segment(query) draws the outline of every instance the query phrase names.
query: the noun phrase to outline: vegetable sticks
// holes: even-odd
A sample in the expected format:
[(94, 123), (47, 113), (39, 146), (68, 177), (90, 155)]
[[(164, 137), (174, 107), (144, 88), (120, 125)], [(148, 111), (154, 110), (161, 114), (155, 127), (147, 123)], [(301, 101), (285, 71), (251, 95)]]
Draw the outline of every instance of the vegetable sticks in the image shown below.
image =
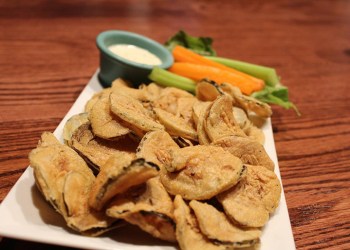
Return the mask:
[(209, 66), (190, 63), (177, 62), (172, 65), (168, 70), (173, 73), (198, 81), (204, 78), (208, 78), (215, 81), (219, 84), (224, 83), (229, 83), (235, 86), (239, 87), (244, 94), (249, 95), (258, 89), (255, 82), (249, 81), (244, 77), (240, 75), (232, 73), (232, 72), (214, 67)]
[(253, 91), (257, 91), (263, 89), (264, 87), (264, 81), (234, 69), (226, 66), (222, 64), (208, 59), (200, 55), (193, 52), (192, 51), (181, 46), (175, 46), (172, 52), (173, 55), (176, 62), (180, 62), (197, 64), (205, 66), (209, 66), (212, 67), (231, 72), (233, 74), (239, 75), (242, 79), (245, 78), (248, 85), (248, 82), (255, 83), (251, 85), (256, 87), (253, 87)]
[(157, 83), (162, 86), (167, 87), (174, 87), (182, 89), (190, 92), (194, 94), (195, 92), (196, 85), (194, 81), (190, 79), (172, 73), (159, 67), (154, 67), (149, 76), (149, 79)]
[(211, 56), (207, 56), (206, 58), (216, 62), (245, 73), (256, 77), (261, 79), (265, 81), (266, 85), (271, 86), (275, 86), (279, 84), (280, 84), (280, 80), (274, 68), (264, 66), (245, 62), (226, 58), (220, 57)]

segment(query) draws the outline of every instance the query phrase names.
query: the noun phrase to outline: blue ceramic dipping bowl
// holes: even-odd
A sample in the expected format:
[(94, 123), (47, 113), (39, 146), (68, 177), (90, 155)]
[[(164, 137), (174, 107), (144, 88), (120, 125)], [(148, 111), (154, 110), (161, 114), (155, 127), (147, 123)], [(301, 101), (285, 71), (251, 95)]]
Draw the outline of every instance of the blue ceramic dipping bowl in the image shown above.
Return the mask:
[(98, 76), (101, 83), (104, 87), (109, 87), (114, 80), (118, 78), (122, 78), (131, 82), (135, 87), (142, 83), (146, 83), (150, 82), (148, 76), (153, 68), (155, 66), (130, 61), (111, 52), (108, 48), (109, 46), (117, 44), (130, 44), (147, 50), (157, 56), (162, 62), (158, 67), (166, 69), (171, 66), (173, 62), (173, 58), (171, 54), (164, 46), (153, 40), (138, 34), (130, 32), (117, 30), (109, 30), (101, 33), (97, 36), (96, 41), (97, 46), (100, 51), (100, 71)]

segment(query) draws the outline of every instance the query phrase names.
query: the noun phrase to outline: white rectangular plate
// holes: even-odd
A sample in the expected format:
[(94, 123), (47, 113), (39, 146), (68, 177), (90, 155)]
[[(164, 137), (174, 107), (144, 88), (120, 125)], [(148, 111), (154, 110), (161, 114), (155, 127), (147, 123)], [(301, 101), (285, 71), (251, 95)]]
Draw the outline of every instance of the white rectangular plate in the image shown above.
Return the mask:
[[(128, 249), (139, 250), (147, 249), (151, 250), (160, 249), (177, 249), (176, 246), (153, 238), (140, 231), (135, 228), (130, 227), (117, 229), (103, 236), (94, 238), (79, 235), (67, 228), (63, 219), (43, 198), (36, 188), (33, 176), (32, 170), (29, 166), (0, 205), (0, 236), (19, 239), (72, 247), (88, 249)], [(288, 213), (284, 192), (282, 191), (280, 204), (276, 211), (271, 217), (268, 223), (263, 230), (263, 234), (261, 240), (261, 250), (294, 250), (295, 246)], [(75, 114), (82, 112), (86, 102), (93, 94), (102, 89), (97, 79), (97, 72), (96, 72), (65, 117), (54, 132), (55, 136), (62, 141), (62, 133), (63, 127), (68, 118)], [(266, 139), (265, 146), (267, 152), (276, 165), (275, 171), (280, 180), (281, 179), (278, 165), (270, 119), (268, 119), (262, 128), (265, 134)]]

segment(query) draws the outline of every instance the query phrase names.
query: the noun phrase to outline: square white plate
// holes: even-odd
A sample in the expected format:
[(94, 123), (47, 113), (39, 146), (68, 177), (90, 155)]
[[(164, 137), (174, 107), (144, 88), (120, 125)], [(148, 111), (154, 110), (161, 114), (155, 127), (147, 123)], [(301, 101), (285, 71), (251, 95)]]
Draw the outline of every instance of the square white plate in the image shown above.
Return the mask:
[[(36, 188), (32, 171), (29, 166), (11, 190), (0, 206), (0, 236), (72, 247), (88, 249), (128, 249), (139, 250), (147, 249), (151, 250), (160, 249), (177, 249), (176, 245), (169, 244), (151, 237), (134, 227), (129, 227), (117, 229), (103, 236), (94, 238), (79, 235), (67, 228), (63, 219), (43, 198)], [(294, 250), (295, 246), (285, 199), (283, 190), (282, 192), (280, 204), (276, 211), (271, 217), (268, 223), (263, 230), (263, 234), (261, 240), (261, 250)], [(98, 81), (96, 72), (82, 92), (70, 110), (54, 132), (55, 136), (62, 141), (62, 133), (63, 127), (68, 118), (75, 114), (82, 112), (86, 102), (93, 94), (102, 89)], [(281, 179), (278, 165), (270, 119), (268, 119), (262, 128), (265, 134), (266, 139), (265, 146), (267, 152), (276, 165), (275, 172), (280, 179)]]

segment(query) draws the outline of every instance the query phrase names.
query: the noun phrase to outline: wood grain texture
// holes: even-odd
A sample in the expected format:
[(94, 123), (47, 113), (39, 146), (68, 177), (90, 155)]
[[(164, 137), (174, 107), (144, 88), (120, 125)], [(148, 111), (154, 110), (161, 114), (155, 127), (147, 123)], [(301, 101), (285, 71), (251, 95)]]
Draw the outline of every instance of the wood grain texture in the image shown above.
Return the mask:
[[(194, 35), (205, 35), (213, 37), (215, 47), (219, 55), (275, 67), (282, 77), (282, 81), (290, 90), (290, 96), (300, 109), (302, 116), (298, 118), (293, 112), (274, 107), (272, 121), (282, 178), (297, 249), (350, 249), (350, 101), (350, 1), (342, 0), (302, 1), (298, 0), (254, 1), (243, 0), (201, 1), (160, 0), (138, 1), (134, 0), (122, 1), (55, 1), (35, 0), (31, 1), (0, 1), (0, 202), (4, 198), (28, 165), (27, 155), (36, 145), (40, 134), (44, 131), (53, 131), (69, 109), (99, 64), (95, 40), (96, 34), (109, 29), (119, 29), (133, 31), (163, 42), (180, 28)], [(2, 239), (0, 249), (47, 249), (53, 246), (8, 239)]]

